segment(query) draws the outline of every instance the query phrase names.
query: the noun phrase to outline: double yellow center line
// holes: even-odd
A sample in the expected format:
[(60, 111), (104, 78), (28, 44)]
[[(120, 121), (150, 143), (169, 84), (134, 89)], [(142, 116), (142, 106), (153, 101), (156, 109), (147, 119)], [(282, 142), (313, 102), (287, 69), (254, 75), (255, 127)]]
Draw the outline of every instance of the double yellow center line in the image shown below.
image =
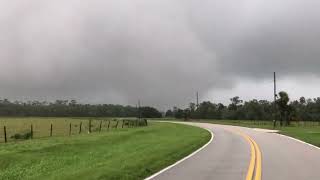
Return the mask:
[(256, 142), (249, 136), (241, 132), (239, 132), (246, 140), (250, 145), (251, 149), (251, 157), (248, 172), (246, 178), (246, 180), (261, 180), (262, 168), (262, 157), (260, 149)]
[(262, 174), (262, 156), (261, 151), (258, 145), (257, 144), (251, 137), (244, 133), (239, 131), (237, 131), (235, 132), (239, 134), (249, 143), (251, 150), (251, 157), (249, 166), (246, 178), (246, 180), (261, 180)]

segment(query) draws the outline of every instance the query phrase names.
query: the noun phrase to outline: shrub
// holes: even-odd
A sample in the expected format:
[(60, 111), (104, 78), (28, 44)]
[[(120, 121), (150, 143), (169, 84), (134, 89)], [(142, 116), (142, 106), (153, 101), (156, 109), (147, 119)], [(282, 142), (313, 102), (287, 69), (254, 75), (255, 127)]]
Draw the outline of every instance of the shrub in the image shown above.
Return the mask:
[(18, 133), (17, 133), (10, 137), (13, 139), (18, 139), (16, 140), (21, 139), (30, 139), (31, 137), (31, 132), (28, 132), (24, 133), (20, 133), (22, 134)]

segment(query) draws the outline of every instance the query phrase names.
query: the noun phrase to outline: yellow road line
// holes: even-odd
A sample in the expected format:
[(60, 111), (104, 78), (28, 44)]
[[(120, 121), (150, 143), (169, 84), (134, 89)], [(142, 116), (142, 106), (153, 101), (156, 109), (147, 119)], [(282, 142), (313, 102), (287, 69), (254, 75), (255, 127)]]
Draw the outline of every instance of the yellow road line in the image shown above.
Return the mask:
[(255, 179), (253, 180), (261, 180), (262, 176), (262, 154), (260, 149), (256, 142), (253, 140), (252, 139), (253, 144), (254, 144), (257, 156), (256, 157), (256, 164), (255, 175)]
[(238, 134), (239, 134), (249, 143), (251, 151), (251, 157), (249, 166), (246, 178), (246, 180), (261, 180), (262, 176), (262, 154), (260, 149), (256, 142), (249, 136), (246, 134), (240, 131), (235, 132)]
[(240, 133), (247, 141), (250, 145), (251, 149), (251, 157), (249, 166), (246, 178), (246, 180), (252, 180), (254, 172), (255, 164), (256, 156), (254, 144), (252, 142), (249, 137), (241, 133)]

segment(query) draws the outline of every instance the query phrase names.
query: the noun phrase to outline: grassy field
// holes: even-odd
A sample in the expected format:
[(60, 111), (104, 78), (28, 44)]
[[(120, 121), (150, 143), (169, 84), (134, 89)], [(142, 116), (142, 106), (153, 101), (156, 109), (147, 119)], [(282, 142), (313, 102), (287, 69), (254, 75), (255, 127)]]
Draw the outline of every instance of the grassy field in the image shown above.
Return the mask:
[(84, 134), (67, 137), (59, 137), (43, 138), (16, 142), (4, 143), (0, 143), (0, 179), (86, 179), (142, 179), (173, 163), (192, 152), (207, 142), (210, 138), (210, 133), (205, 130), (196, 127), (167, 123), (158, 123), (152, 122), (149, 126), (145, 127), (117, 129), (110, 131), (103, 131), (100, 133)]
[[(279, 130), (281, 134), (287, 135), (301, 140), (317, 146), (320, 147), (320, 127), (318, 123), (316, 122), (308, 122), (304, 123), (291, 123), (291, 125), (287, 127), (281, 127), (277, 124), (276, 130)], [(273, 129), (273, 123), (269, 121), (260, 121), (238, 120), (201, 120), (201, 122), (205, 122), (217, 124), (240, 126), (254, 128), (256, 128)]]
[[(8, 142), (17, 140), (11, 137), (17, 133), (22, 134), (27, 133), (31, 131), (31, 124), (33, 127), (33, 134), (34, 138), (44, 138), (50, 136), (51, 123), (52, 125), (52, 136), (69, 136), (70, 123), (71, 125), (71, 134), (74, 135), (79, 134), (80, 127), (80, 123), (82, 123), (81, 128), (81, 133), (88, 133), (89, 129), (89, 119), (91, 119), (91, 131), (98, 131), (100, 127), (100, 123), (102, 123), (102, 131), (108, 130), (108, 125), (109, 125), (109, 130), (117, 124), (114, 118), (41, 118), (37, 117), (23, 118), (3, 118), (3, 116), (0, 120), (0, 143), (4, 141), (4, 130), (3, 126), (6, 126), (7, 136)], [(122, 127), (122, 121), (120, 121), (118, 127)], [(109, 121), (110, 119), (110, 126)]]

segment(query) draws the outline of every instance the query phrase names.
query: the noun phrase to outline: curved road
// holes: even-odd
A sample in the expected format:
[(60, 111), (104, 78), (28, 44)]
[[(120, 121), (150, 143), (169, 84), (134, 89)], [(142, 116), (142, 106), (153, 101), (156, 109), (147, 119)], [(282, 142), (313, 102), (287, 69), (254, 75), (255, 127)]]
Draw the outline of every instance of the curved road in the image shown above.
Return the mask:
[[(210, 180), (214, 179), (219, 180), (243, 180), (248, 179), (248, 169), (254, 153), (257, 158), (260, 148), (262, 154), (261, 169), (262, 179), (267, 180), (320, 180), (320, 150), (318, 149), (280, 135), (247, 128), (203, 123), (184, 123), (208, 129), (214, 133), (214, 138), (212, 142), (202, 150), (193, 156), (151, 179), (158, 180)], [(250, 144), (250, 140), (246, 139), (246, 136), (258, 145), (253, 151)], [(255, 174), (257, 174), (257, 168), (258, 160), (255, 161)], [(261, 178), (256, 178), (256, 180)]]

